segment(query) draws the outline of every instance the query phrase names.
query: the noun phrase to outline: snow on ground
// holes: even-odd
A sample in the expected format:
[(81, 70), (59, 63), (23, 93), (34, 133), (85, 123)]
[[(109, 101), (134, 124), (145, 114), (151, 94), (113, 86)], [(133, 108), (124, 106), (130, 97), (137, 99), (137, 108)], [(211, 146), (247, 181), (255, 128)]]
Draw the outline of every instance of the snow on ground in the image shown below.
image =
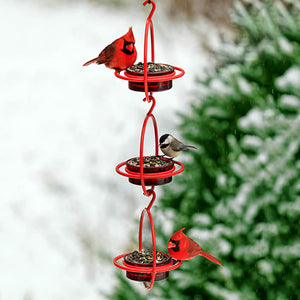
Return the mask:
[[(113, 274), (116, 270), (111, 261), (107, 262), (103, 258), (108, 254), (114, 257), (137, 245), (129, 245), (129, 234), (138, 230), (133, 222), (147, 202), (139, 187), (128, 184), (127, 179), (118, 175), (114, 169), (118, 163), (138, 154), (139, 140), (142, 123), (149, 105), (142, 102), (143, 94), (130, 91), (127, 87), (127, 83), (116, 78), (111, 71), (102, 66), (93, 65), (83, 68), (81, 64), (97, 55), (106, 45), (126, 32), (129, 26), (133, 26), (139, 52), (138, 61), (142, 61), (143, 38), (146, 12), (139, 0), (135, 9), (119, 10), (86, 3), (49, 4), (14, 0), (1, 2), (0, 19), (1, 53), (0, 92), (0, 249), (0, 300), (36, 300), (103, 299), (99, 291), (110, 291), (114, 285)], [(181, 79), (173, 82), (174, 88), (168, 92), (157, 94), (157, 106), (155, 111), (160, 133), (174, 132), (177, 121), (176, 112), (186, 110), (190, 91), (197, 69), (209, 66), (209, 58), (203, 54), (197, 37), (192, 34), (187, 26), (164, 24), (157, 15), (160, 9), (158, 4), (154, 20), (156, 47), (156, 60), (185, 68), (187, 75)], [(148, 154), (152, 154), (152, 129), (150, 126), (146, 147)], [(212, 35), (208, 28), (203, 27), (204, 31)]]

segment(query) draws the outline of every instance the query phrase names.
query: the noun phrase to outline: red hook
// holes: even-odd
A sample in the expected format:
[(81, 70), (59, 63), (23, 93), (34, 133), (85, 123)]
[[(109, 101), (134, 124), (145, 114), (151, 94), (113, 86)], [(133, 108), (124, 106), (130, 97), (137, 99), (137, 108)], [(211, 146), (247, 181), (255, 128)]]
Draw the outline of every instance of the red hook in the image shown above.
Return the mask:
[(154, 33), (152, 19), (156, 6), (154, 1), (152, 0), (147, 0), (142, 4), (145, 6), (150, 3), (152, 4), (152, 8), (150, 13), (148, 17), (147, 18), (145, 30), (144, 45), (144, 83), (145, 95), (148, 102), (150, 102), (148, 91), (147, 64), (147, 57), (148, 41), (148, 37), (149, 27), (150, 25), (151, 39), (151, 59), (153, 63), (155, 61), (154, 54)]
[(151, 230), (153, 253), (153, 259), (152, 274), (151, 281), (149, 286), (145, 284), (144, 285), (146, 288), (150, 290), (153, 286), (155, 280), (156, 274), (156, 245), (155, 232), (153, 220), (150, 210), (156, 198), (156, 195), (153, 189), (147, 190), (148, 194), (149, 192), (149, 196), (152, 195), (152, 198), (148, 206), (143, 210), (140, 218), (139, 235), (139, 251), (142, 251), (143, 247), (142, 246), (142, 240), (143, 222), (145, 213), (147, 212), (149, 219)]

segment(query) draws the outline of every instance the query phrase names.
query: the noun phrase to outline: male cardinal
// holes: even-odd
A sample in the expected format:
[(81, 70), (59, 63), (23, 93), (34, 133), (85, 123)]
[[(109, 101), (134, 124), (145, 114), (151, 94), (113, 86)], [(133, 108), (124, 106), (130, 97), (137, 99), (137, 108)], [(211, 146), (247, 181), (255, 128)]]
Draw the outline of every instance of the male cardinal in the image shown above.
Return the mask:
[(177, 260), (189, 260), (195, 256), (197, 255), (201, 255), (208, 259), (217, 264), (222, 265), (217, 259), (208, 253), (202, 250), (202, 248), (194, 241), (183, 233), (184, 228), (183, 228), (178, 231), (172, 235), (168, 243), (168, 250), (172, 258), (176, 259)]
[(178, 140), (170, 134), (165, 134), (161, 136), (159, 140), (159, 146), (161, 150), (164, 154), (165, 155), (173, 158), (178, 156), (182, 151), (187, 151), (191, 149), (197, 149), (197, 148), (193, 146), (189, 146), (184, 144), (180, 141)]
[(101, 52), (98, 57), (87, 62), (82, 66), (86, 66), (92, 63), (102, 64), (104, 63), (107, 68), (116, 69), (114, 70), (120, 71), (124, 70), (128, 67), (132, 66), (136, 60), (137, 56), (136, 48), (134, 47), (135, 41), (131, 26), (128, 32), (123, 36), (113, 42), (104, 48)]

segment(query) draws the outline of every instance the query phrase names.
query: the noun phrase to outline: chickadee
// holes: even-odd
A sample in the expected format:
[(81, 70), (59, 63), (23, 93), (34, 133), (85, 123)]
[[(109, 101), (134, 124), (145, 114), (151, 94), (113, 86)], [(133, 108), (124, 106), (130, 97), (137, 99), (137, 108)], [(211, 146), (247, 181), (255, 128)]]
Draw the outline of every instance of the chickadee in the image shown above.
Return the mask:
[(178, 156), (181, 152), (182, 151), (187, 151), (190, 149), (197, 149), (197, 148), (193, 146), (189, 146), (185, 145), (181, 142), (175, 138), (170, 134), (165, 134), (161, 136), (159, 140), (159, 146), (161, 150), (165, 155), (170, 157), (173, 158)]

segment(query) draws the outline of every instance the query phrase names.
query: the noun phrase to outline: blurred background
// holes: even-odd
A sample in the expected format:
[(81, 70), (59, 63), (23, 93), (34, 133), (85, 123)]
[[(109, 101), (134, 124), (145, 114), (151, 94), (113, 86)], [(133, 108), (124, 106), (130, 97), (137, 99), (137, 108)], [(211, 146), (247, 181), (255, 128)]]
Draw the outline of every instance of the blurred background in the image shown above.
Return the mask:
[[(98, 55), (103, 48), (117, 38), (127, 32), (129, 26), (133, 26), (138, 54), (138, 61), (142, 61), (144, 26), (149, 7), (144, 8), (141, 1), (69, 1), (1, 0), (0, 16), (1, 54), (0, 124), (0, 181), (0, 244), (0, 299), (58, 299), (105, 299), (100, 291), (110, 292), (115, 283), (114, 275), (115, 269), (110, 258), (136, 246), (131, 237), (137, 235), (137, 228), (134, 222), (147, 202), (139, 187), (130, 185), (126, 179), (116, 174), (115, 165), (138, 154), (141, 125), (149, 106), (142, 101), (143, 95), (128, 90), (127, 83), (117, 79), (111, 70), (95, 65), (83, 68), (84, 62)], [(155, 112), (161, 134), (168, 132), (177, 132), (178, 117), (175, 112), (187, 110), (194, 77), (213, 67), (215, 59), (207, 49), (212, 45), (218, 45), (219, 33), (231, 36), (230, 26), (225, 11), (231, 5), (230, 1), (190, 1), (157, 1), (157, 9), (153, 19), (155, 32), (156, 60), (182, 67), (186, 70), (186, 77), (173, 83), (174, 88), (168, 92), (157, 95), (158, 104)], [(151, 127), (146, 141), (147, 151), (151, 154), (153, 147)], [(222, 2), (221, 10), (218, 3)]]
[[(97, 64), (82, 68), (83, 63), (97, 56), (104, 47), (133, 27), (138, 54), (137, 63), (142, 60), (145, 21), (150, 9), (139, 0), (65, 1), (41, 0), (0, 0), (1, 71), (0, 110), (0, 300), (139, 299), (295, 299), (299, 296), (300, 260), (299, 223), (300, 217), (300, 141), (299, 137), (300, 123), (300, 44), (299, 1), (161, 0), (156, 1), (157, 9), (153, 17), (156, 61), (181, 67), (187, 72), (183, 78), (174, 81), (172, 90), (156, 95), (157, 104), (154, 113), (158, 123), (159, 134), (170, 133), (200, 149), (180, 157), (186, 170), (168, 186), (156, 189), (158, 196), (153, 211), (158, 248), (164, 252), (171, 233), (186, 226), (186, 233), (224, 263), (222, 269), (198, 257), (170, 273), (169, 279), (156, 284), (149, 294), (141, 284), (127, 280), (124, 273), (114, 267), (112, 260), (115, 256), (137, 249), (138, 217), (148, 202), (140, 187), (129, 184), (127, 179), (114, 172), (116, 164), (138, 155), (141, 126), (150, 105), (143, 102), (143, 94), (129, 90), (126, 82), (116, 78), (111, 70)], [(145, 142), (145, 154), (153, 154), (153, 133), (150, 125)]]

